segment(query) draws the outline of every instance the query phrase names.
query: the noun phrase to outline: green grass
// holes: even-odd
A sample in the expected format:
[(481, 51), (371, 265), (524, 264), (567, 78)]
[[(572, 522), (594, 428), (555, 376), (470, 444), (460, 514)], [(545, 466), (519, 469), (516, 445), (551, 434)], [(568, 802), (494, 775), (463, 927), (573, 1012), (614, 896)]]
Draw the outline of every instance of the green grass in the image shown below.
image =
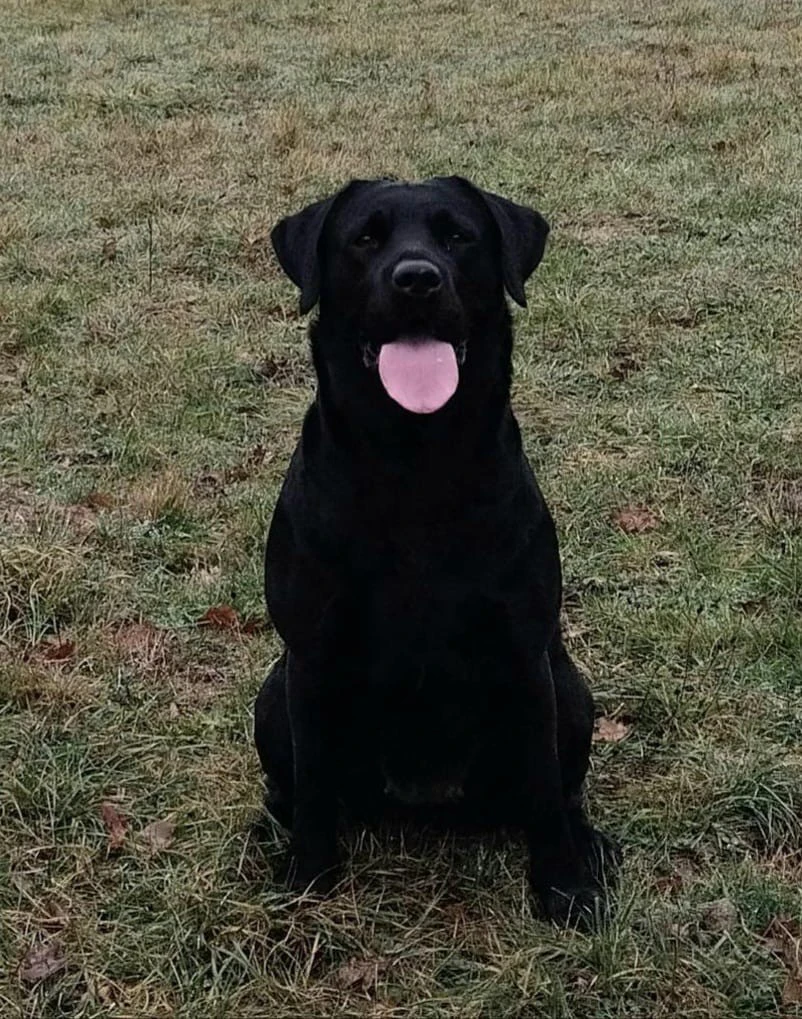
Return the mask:
[[(790, 1008), (798, 971), (763, 935), (776, 916), (797, 933), (802, 916), (802, 389), (799, 244), (801, 10), (795, 4), (715, 0), (648, 4), (377, 0), (344, 4), (18, 0), (0, 11), (0, 1013), (30, 1017), (170, 1016), (581, 1017), (765, 1016)], [(261, 543), (313, 383), (294, 291), (269, 254), (268, 229), (280, 215), (358, 175), (457, 173), (539, 208), (553, 223), (552, 241), (517, 323), (515, 402), (529, 452), (561, 528), (566, 580), (566, 624), (571, 650), (592, 679), (600, 710), (632, 725), (625, 741), (596, 746), (590, 792), (592, 815), (627, 847), (617, 919), (595, 937), (554, 930), (531, 915), (520, 845), (503, 840), (437, 839), (416, 832), (352, 832), (343, 891), (325, 903), (292, 898), (270, 882), (285, 837), (276, 829), (255, 838), (261, 786), (249, 728), (252, 699), (279, 646), (274, 634), (200, 629), (195, 622), (211, 605), (231, 604), (243, 618), (261, 611)], [(21, 981), (20, 964), (38, 941), (62, 945), (67, 966), (42, 982)], [(646, 505), (660, 521), (653, 530), (627, 535), (614, 524), (617, 510)], [(100, 805), (111, 800), (129, 821), (124, 848), (110, 853)], [(167, 817), (177, 825), (171, 846), (154, 853), (144, 829)], [(48, 660), (58, 642), (75, 645), (63, 662)]]

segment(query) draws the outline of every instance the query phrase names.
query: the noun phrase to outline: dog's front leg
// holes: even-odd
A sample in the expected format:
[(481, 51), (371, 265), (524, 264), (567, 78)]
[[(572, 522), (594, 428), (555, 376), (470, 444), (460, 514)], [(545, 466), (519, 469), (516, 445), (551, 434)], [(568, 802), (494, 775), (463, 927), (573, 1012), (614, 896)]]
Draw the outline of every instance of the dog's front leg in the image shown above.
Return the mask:
[(337, 816), (337, 796), (335, 762), (337, 756), (334, 742), (337, 728), (324, 663), (313, 659), (306, 661), (291, 652), (288, 657), (287, 696), (294, 762), (294, 800), (291, 841), (286, 866), (286, 882), (296, 890), (303, 891), (309, 888), (322, 893), (328, 892), (335, 884), (338, 859), (336, 840)]
[(599, 909), (599, 889), (586, 868), (574, 842), (570, 827), (568, 807), (565, 798), (557, 748), (557, 723), (554, 687), (548, 656), (544, 654), (535, 667), (536, 681), (528, 685), (526, 701), (522, 713), (525, 735), (524, 802), (523, 819), (530, 855), (530, 880), (547, 916), (555, 922), (587, 925), (592, 923)]

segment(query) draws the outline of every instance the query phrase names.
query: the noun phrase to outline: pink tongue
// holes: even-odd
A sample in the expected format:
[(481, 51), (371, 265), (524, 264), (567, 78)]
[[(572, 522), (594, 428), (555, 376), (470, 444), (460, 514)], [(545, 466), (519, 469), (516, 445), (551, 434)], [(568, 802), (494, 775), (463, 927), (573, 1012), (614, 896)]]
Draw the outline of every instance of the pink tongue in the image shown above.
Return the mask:
[(380, 350), (378, 364), (380, 379), (389, 396), (408, 411), (421, 414), (431, 413), (442, 407), (456, 391), (459, 375), (455, 352), (451, 344), (433, 339), (411, 341), (401, 340), (384, 344)]

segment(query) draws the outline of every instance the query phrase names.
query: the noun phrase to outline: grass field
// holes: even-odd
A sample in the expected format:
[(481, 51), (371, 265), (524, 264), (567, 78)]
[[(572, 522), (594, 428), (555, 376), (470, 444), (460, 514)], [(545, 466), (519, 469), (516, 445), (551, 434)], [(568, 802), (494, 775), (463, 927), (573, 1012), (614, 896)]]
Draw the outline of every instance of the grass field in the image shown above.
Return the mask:
[[(788, 0), (688, 0), (682, 2), (410, 0), (141, 3), (136, 0), (12, 0), (0, 10), (0, 1013), (5, 1017), (570, 1017), (738, 1017), (792, 1014), (802, 995), (802, 348), (800, 242), (802, 162), (802, 7)], [(257, 839), (261, 784), (250, 734), (252, 698), (279, 645), (269, 626), (260, 628), (262, 539), (313, 383), (295, 294), (271, 257), (267, 236), (274, 219), (356, 175), (457, 173), (539, 208), (552, 222), (552, 241), (518, 322), (514, 400), (529, 452), (560, 526), (566, 577), (566, 632), (609, 723), (594, 749), (591, 814), (627, 847), (617, 918), (596, 937), (555, 930), (532, 915), (519, 845), (502, 838), (437, 840), (414, 830), (347, 833), (350, 866), (340, 893), (324, 903), (293, 898), (270, 883), (285, 836), (271, 827)]]

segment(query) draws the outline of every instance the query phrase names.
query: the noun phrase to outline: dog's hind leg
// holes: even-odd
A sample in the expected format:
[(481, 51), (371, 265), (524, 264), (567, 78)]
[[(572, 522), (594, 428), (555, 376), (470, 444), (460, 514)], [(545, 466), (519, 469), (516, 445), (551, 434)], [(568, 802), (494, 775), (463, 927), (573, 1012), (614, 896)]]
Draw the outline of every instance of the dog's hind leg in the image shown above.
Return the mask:
[(255, 707), (254, 732), (256, 747), (265, 776), (265, 806), (269, 813), (283, 826), (288, 828), (292, 825), (293, 802), (293, 751), (286, 692), (287, 682), (287, 652), (285, 651), (270, 671), (257, 696)]

